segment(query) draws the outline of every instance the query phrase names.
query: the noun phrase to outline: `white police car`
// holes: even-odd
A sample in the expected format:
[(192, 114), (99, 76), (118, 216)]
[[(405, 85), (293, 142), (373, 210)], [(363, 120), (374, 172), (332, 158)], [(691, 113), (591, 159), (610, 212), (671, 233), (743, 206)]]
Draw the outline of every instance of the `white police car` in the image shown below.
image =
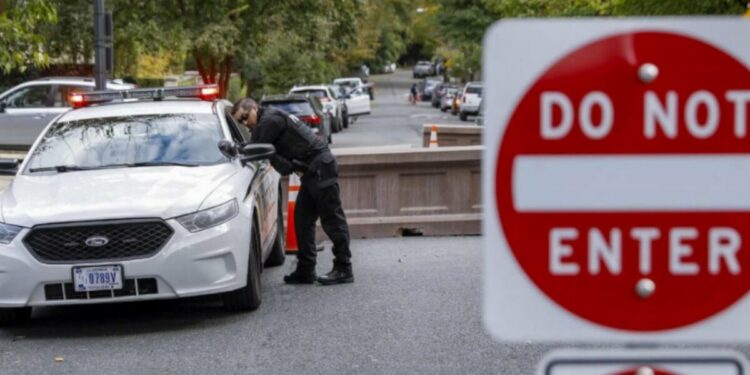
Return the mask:
[(232, 310), (255, 310), (261, 302), (260, 274), (264, 265), (282, 265), (284, 254), (280, 177), (266, 160), (274, 151), (271, 145), (246, 145), (250, 138), (245, 128), (237, 125), (227, 111), (230, 102), (215, 100), (218, 89), (214, 86), (189, 88), (140, 89), (117, 92), (74, 93), (70, 100), (79, 107), (56, 117), (37, 140), (21, 165), (7, 160), (0, 162), (0, 169), (18, 171), (14, 179), (0, 197), (0, 314), (6, 323), (29, 319), (33, 306), (101, 303), (173, 298), (221, 293), (225, 307)]

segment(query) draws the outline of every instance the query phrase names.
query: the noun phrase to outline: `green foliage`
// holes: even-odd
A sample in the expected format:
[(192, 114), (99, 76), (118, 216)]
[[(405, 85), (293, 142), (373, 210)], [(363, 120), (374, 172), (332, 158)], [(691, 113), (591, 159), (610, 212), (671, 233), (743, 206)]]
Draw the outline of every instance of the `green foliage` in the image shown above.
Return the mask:
[(28, 65), (42, 66), (48, 63), (48, 56), (45, 50), (45, 38), (38, 30), (39, 25), (56, 23), (57, 17), (55, 9), (47, 0), (17, 0), (0, 2), (0, 41), (2, 41), (2, 48), (0, 48), (0, 71), (8, 73), (14, 70), (24, 71)]

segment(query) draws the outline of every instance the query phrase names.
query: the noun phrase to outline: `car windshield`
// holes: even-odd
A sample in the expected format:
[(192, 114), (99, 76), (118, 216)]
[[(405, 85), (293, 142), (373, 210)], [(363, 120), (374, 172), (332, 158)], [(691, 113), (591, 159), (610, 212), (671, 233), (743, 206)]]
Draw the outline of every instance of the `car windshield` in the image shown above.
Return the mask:
[(273, 108), (278, 109), (293, 115), (300, 116), (307, 116), (313, 114), (313, 109), (310, 103), (306, 102), (298, 101), (293, 102), (273, 102), (265, 103), (264, 106)]
[(218, 116), (211, 114), (186, 114), (159, 114), (86, 119), (56, 123), (49, 129), (31, 155), (28, 168), (31, 173), (52, 170), (62, 171), (66, 170), (157, 165), (183, 165), (190, 166), (215, 164), (227, 161), (216, 145), (223, 138)]
[(466, 94), (477, 94), (481, 95), (482, 93), (482, 87), (480, 86), (468, 86), (466, 90)]

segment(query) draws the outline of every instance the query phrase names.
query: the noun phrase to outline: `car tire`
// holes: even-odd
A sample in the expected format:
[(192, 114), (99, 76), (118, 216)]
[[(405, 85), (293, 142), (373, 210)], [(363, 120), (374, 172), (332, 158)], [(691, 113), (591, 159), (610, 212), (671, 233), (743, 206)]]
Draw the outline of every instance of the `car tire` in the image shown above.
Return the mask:
[(279, 187), (277, 210), (277, 233), (269, 256), (265, 263), (265, 267), (274, 267), (283, 265), (286, 258), (284, 222), (283, 217), (283, 205), (281, 187)]
[(21, 307), (19, 308), (4, 308), (0, 309), (0, 326), (8, 327), (21, 325), (30, 321), (32, 311), (32, 307)]
[(332, 124), (331, 131), (333, 133), (338, 133), (339, 131), (339, 129), (338, 120), (334, 118), (334, 120)]
[(251, 234), (251, 245), (249, 250), (247, 276), (247, 281), (245, 286), (237, 290), (225, 293), (222, 296), (224, 308), (230, 311), (252, 311), (257, 309), (261, 303), (261, 280), (260, 276), (261, 272), (259, 252), (260, 252), (260, 237), (257, 219), (254, 219)]
[(349, 127), (349, 118), (347, 113), (345, 111), (342, 115), (342, 125), (345, 129)]
[(441, 112), (447, 112), (447, 108), (443, 107), (440, 108)]
[(333, 143), (332, 139), (332, 135), (330, 133), (327, 138), (327, 142), (328, 144), (332, 144)]
[(463, 121), (467, 121), (468, 117), (466, 113), (462, 112), (461, 112), (459, 116), (460, 120)]

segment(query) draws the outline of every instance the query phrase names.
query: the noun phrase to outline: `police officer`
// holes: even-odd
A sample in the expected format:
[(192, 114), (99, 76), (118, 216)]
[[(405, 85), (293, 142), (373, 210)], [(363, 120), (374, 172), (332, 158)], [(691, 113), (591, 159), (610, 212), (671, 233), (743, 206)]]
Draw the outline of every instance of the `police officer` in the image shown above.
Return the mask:
[[(285, 282), (291, 284), (311, 284), (317, 281), (324, 285), (354, 282), (351, 262), (350, 241), (348, 226), (341, 204), (336, 161), (324, 140), (313, 133), (310, 128), (295, 117), (282, 111), (270, 108), (261, 109), (253, 99), (243, 98), (233, 105), (232, 114), (237, 121), (246, 125), (252, 132), (251, 143), (272, 143), (276, 149), (276, 153), (270, 160), (273, 167), (284, 176), (293, 173), (301, 174), (301, 187), (296, 200), (294, 216), (299, 248), (297, 255), (298, 263), (295, 271), (283, 278)], [(322, 277), (316, 277), (315, 269), (316, 261), (315, 223), (320, 218), (323, 229), (333, 243), (334, 262), (332, 271)]]

